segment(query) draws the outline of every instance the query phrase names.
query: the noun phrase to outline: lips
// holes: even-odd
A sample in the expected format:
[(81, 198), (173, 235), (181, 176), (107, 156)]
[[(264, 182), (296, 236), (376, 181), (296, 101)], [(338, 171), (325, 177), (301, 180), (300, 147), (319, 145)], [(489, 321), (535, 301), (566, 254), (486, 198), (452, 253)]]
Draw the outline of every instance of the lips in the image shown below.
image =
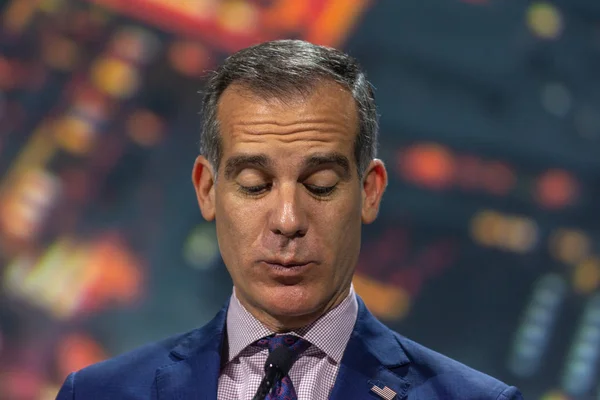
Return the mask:
[(310, 261), (294, 261), (272, 260), (265, 260), (264, 262), (271, 265), (278, 266), (286, 268), (290, 268), (302, 266), (306, 265), (310, 263)]
[[(263, 271), (266, 273), (265, 277), (268, 277), (279, 284), (288, 285), (297, 285), (310, 275), (313, 268), (313, 262), (307, 262), (301, 263), (297, 261), (288, 261), (284, 262), (280, 260), (271, 260), (269, 261), (264, 261), (261, 263), (266, 269)], [(278, 261), (274, 263), (273, 261)]]

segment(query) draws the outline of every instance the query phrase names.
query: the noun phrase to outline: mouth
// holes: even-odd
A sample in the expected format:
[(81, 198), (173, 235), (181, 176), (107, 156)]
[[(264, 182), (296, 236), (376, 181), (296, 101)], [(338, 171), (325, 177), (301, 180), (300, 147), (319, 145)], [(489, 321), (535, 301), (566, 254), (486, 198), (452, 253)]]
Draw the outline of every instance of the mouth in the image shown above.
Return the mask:
[(303, 262), (299, 262), (295, 261), (291, 262), (273, 261), (267, 260), (262, 263), (266, 264), (271, 267), (276, 268), (284, 268), (282, 269), (297, 268), (302, 267), (311, 263), (309, 261)]
[(273, 260), (269, 260), (260, 262), (273, 274), (277, 276), (290, 276), (288, 277), (297, 276), (303, 274), (313, 263), (309, 261), (303, 262), (296, 261), (292, 262), (287, 262)]
[(289, 268), (301, 267), (310, 263), (309, 261), (302, 262), (300, 261), (293, 261), (285, 262), (281, 260), (265, 260), (264, 263), (274, 267)]

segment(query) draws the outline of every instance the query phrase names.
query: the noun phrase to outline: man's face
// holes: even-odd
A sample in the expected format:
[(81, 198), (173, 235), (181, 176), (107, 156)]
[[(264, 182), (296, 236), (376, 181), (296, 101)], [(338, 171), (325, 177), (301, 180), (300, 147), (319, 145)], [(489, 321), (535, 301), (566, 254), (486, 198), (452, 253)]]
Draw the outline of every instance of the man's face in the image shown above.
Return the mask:
[[(322, 83), (309, 96), (283, 101), (259, 97), (237, 85), (230, 86), (221, 97), (217, 113), (222, 141), (222, 157), (216, 181), (207, 160), (199, 156), (194, 173), (194, 179), (202, 212), (206, 219), (215, 219), (218, 242), (223, 259), (233, 280), (238, 298), (251, 312), (281, 321), (302, 319), (320, 313), (338, 303), (347, 294), (359, 253), (362, 222), (370, 222), (374, 219), (379, 201), (385, 185), (385, 171), (382, 165), (371, 165), (364, 182), (357, 175), (354, 148), (358, 124), (355, 102), (350, 93), (333, 83)], [(372, 187), (365, 192), (365, 182), (370, 180)]]

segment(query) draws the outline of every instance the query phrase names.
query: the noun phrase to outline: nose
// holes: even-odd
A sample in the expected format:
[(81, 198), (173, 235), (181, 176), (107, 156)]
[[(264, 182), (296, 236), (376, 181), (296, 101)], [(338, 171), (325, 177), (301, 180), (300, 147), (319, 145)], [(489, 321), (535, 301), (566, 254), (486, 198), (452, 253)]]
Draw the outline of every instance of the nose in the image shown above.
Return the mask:
[(270, 229), (273, 233), (290, 238), (301, 237), (305, 235), (307, 230), (307, 217), (298, 198), (299, 194), (294, 184), (283, 184), (276, 189), (273, 197), (274, 203), (270, 218)]

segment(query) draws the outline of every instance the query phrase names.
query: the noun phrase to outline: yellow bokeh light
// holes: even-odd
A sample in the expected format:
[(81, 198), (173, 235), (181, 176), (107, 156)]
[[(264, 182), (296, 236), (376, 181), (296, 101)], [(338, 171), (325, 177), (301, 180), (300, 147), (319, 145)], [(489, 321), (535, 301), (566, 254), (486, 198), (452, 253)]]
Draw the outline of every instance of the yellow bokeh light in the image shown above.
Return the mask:
[(508, 226), (507, 233), (504, 239), (504, 243), (507, 248), (518, 253), (524, 253), (531, 250), (537, 242), (538, 234), (537, 224), (528, 218), (514, 217), (509, 219), (507, 224)]
[(64, 0), (42, 0), (39, 4), (39, 10), (43, 12), (49, 13), (53, 13), (61, 9), (64, 5)]
[(97, 88), (103, 92), (113, 97), (120, 98), (125, 98), (130, 96), (135, 92), (139, 85), (139, 73), (133, 66), (116, 58), (108, 57), (99, 60), (94, 64), (91, 73), (92, 80)]
[(374, 280), (368, 277), (357, 273), (354, 277), (353, 282), (356, 291), (364, 301), (369, 310), (379, 317), (386, 319), (398, 319), (403, 317), (408, 313), (411, 303), (410, 295), (402, 288)]
[(258, 19), (258, 12), (255, 6), (249, 2), (237, 0), (225, 1), (219, 9), (219, 14), (218, 19), (221, 25), (228, 30), (238, 32), (246, 32), (254, 30), (256, 27)]
[(93, 127), (86, 120), (73, 116), (67, 116), (57, 122), (54, 127), (55, 138), (58, 144), (64, 149), (72, 153), (79, 154), (85, 154), (90, 150), (93, 143), (94, 135)]
[(538, 227), (535, 221), (524, 217), (505, 215), (492, 211), (486, 210), (478, 213), (474, 216), (471, 222), (471, 236), (477, 242), (485, 246), (500, 248), (506, 250), (520, 253), (524, 253), (531, 250), (536, 244), (538, 240)]
[(112, 300), (131, 302), (139, 294), (141, 278), (137, 262), (126, 247), (121, 248), (118, 244), (100, 240), (92, 243), (78, 243), (68, 238), (62, 237), (49, 246), (46, 251), (37, 258), (22, 256), (12, 261), (7, 268), (4, 277), (4, 285), (9, 291), (50, 312), (57, 319), (68, 319), (93, 307), (99, 307)]
[(472, 236), (477, 242), (487, 246), (497, 246), (498, 238), (502, 234), (502, 230), (503, 223), (502, 218), (498, 213), (490, 211), (483, 211), (477, 214), (476, 214), (471, 223), (471, 232)]
[(561, 229), (552, 234), (550, 241), (550, 248), (551, 254), (559, 260), (567, 264), (573, 265), (578, 263), (590, 254), (591, 250), (591, 243), (589, 237), (582, 232), (577, 230), (571, 230)]
[(87, 249), (78, 246), (70, 240), (61, 239), (50, 246), (46, 252), (40, 257), (26, 280), (24, 290), (30, 300), (49, 310), (56, 318), (63, 319), (71, 317), (76, 310), (80, 298), (81, 288), (80, 281), (85, 270), (81, 267), (87, 258)]
[(41, 400), (55, 400), (57, 396), (60, 389), (60, 387), (55, 385), (50, 385), (43, 388), (39, 398)]
[(41, 169), (31, 169), (26, 171), (16, 179), (14, 184), (1, 200), (0, 205), (0, 231), (11, 237), (23, 240), (30, 240), (37, 234), (41, 226), (42, 222), (56, 198), (59, 188), (59, 182), (55, 176)]
[(569, 400), (569, 397), (562, 393), (558, 391), (554, 390), (547, 393), (542, 396), (540, 400)]
[(585, 260), (578, 264), (574, 271), (573, 284), (577, 292), (584, 294), (588, 294), (596, 290), (600, 285), (600, 260), (594, 257)]
[(530, 30), (537, 36), (546, 39), (553, 39), (557, 37), (561, 34), (563, 27), (563, 21), (559, 10), (552, 4), (544, 2), (537, 2), (532, 4), (527, 11), (527, 23)]
[[(191, 15), (209, 18), (218, 6), (219, 0), (180, 0), (176, 2), (168, 2), (168, 6), (173, 10), (187, 15)], [(150, 0), (150, 3), (156, 3), (160, 6), (165, 7), (165, 0)]]

